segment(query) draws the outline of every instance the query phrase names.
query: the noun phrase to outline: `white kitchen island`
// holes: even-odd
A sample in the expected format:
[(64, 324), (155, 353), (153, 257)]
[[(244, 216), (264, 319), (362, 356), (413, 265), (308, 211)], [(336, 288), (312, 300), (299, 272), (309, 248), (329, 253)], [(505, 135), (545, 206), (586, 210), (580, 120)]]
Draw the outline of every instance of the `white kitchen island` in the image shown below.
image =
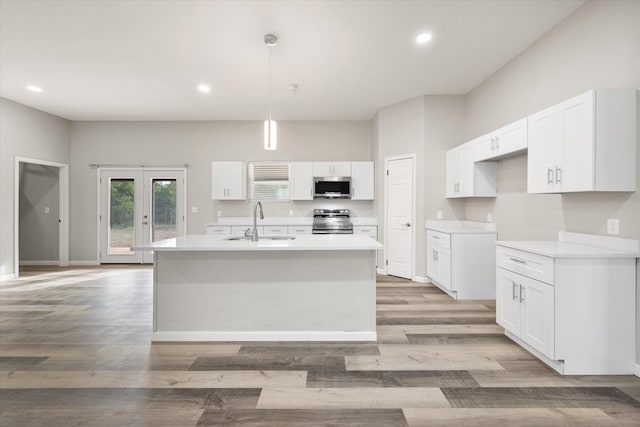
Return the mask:
[(209, 235), (190, 235), (153, 243), (134, 250), (154, 250), (154, 282), (153, 341), (376, 341), (376, 251), (383, 246), (370, 237), (357, 235), (319, 235), (295, 236), (295, 240), (223, 240)]

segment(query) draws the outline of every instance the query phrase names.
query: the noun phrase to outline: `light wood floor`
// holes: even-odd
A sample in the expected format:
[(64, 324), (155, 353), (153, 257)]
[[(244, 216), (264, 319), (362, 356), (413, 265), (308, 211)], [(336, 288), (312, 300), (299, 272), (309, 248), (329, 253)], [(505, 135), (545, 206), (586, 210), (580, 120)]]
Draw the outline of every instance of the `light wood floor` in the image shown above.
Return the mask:
[(214, 425), (237, 426), (354, 426), (453, 425), (493, 426), (512, 425), (640, 425), (640, 379), (632, 376), (560, 376), (506, 338), (496, 322), (494, 301), (454, 301), (435, 287), (388, 277), (379, 277), (377, 292), (378, 343), (270, 343), (150, 344), (152, 312), (152, 269), (128, 266), (110, 268), (30, 269), (19, 279), (0, 284), (0, 426), (110, 426), (133, 425), (176, 426)]

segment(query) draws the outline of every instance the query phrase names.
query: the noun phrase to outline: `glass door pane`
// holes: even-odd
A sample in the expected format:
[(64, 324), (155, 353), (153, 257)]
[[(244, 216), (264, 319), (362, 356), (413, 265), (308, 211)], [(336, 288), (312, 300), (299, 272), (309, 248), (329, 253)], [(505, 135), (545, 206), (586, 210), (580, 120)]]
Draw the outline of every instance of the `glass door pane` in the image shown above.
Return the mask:
[(120, 178), (110, 178), (109, 217), (109, 238), (108, 255), (127, 255), (132, 254), (131, 247), (135, 245), (135, 180), (131, 178), (122, 179)]
[(151, 241), (153, 242), (178, 236), (176, 218), (177, 196), (176, 179), (152, 179), (152, 210), (151, 214), (152, 218)]

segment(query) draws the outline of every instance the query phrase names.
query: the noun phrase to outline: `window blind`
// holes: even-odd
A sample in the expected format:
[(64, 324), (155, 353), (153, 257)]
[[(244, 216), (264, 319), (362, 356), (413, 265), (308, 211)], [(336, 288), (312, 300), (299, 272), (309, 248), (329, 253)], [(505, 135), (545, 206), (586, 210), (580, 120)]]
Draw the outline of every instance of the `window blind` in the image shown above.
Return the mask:
[(253, 200), (289, 200), (289, 162), (249, 162), (248, 172), (249, 184), (249, 197)]

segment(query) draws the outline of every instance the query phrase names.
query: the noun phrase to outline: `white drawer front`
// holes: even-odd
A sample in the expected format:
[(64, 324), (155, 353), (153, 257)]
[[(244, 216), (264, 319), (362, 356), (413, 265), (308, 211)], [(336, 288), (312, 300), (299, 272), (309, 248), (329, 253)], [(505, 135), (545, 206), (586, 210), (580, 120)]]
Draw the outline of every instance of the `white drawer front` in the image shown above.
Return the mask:
[(353, 229), (354, 234), (365, 235), (369, 236), (375, 239), (377, 239), (377, 226), (354, 226)]
[(308, 225), (303, 225), (291, 226), (292, 225), (288, 226), (288, 234), (293, 235), (301, 235), (312, 234), (312, 226)]
[(264, 226), (264, 235), (284, 235), (288, 233), (288, 229), (287, 226)]
[(206, 229), (206, 234), (209, 235), (223, 236), (227, 236), (231, 234), (231, 227), (229, 226), (207, 226)]
[[(253, 226), (246, 225), (242, 226), (237, 226), (235, 225), (231, 227), (231, 234), (234, 235), (244, 235), (245, 232), (248, 228), (250, 233), (253, 231)], [(257, 226), (258, 233), (260, 234), (264, 234), (264, 228), (261, 226)]]
[(496, 259), (497, 266), (540, 281), (549, 284), (554, 285), (554, 262), (553, 258), (540, 255), (515, 249), (497, 246)]
[(435, 246), (446, 249), (450, 249), (450, 234), (444, 233), (437, 231), (431, 230), (427, 230), (427, 239), (430, 240), (430, 243)]

